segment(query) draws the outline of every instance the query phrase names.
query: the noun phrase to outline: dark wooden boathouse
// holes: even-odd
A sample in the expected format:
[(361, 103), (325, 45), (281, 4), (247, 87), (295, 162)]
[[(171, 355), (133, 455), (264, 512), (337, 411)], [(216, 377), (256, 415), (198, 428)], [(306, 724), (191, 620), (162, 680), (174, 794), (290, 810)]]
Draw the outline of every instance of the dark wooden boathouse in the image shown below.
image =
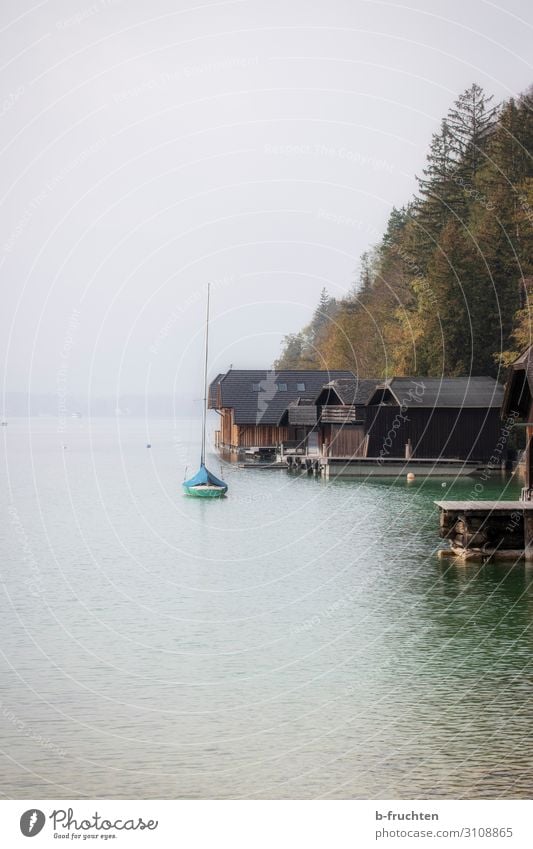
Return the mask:
[(336, 456), (355, 456), (381, 458), (455, 459), (485, 462), (490, 458), (498, 441), (500, 429), (500, 411), (504, 388), (491, 377), (448, 378), (407, 377), (390, 379), (385, 381), (344, 379), (334, 380), (324, 387), (317, 400), (324, 441)]
[(384, 462), (396, 459), (431, 460), (459, 460), (482, 464), (490, 458), (499, 439), (500, 421), (499, 417), (504, 389), (491, 377), (439, 378), (422, 377), (382, 379), (357, 379), (348, 371), (333, 372), (309, 370), (231, 370), (212, 381), (209, 391), (209, 406), (219, 412), (222, 421), (216, 435), (218, 447), (235, 452), (282, 450), (330, 458), (373, 459)]
[(368, 436), (368, 456), (458, 459), (485, 462), (490, 458), (499, 439), (500, 425), (500, 412), (503, 396), (503, 387), (491, 377), (445, 378), (412, 377), (390, 379), (377, 386), (366, 405), (365, 429)]
[(436, 502), (440, 512), (440, 536), (450, 541), (450, 548), (438, 553), (442, 556), (459, 556), (465, 559), (485, 560), (490, 557), (515, 561), (522, 558), (533, 561), (533, 346), (525, 351), (511, 366), (508, 373), (501, 410), (500, 435), (498, 457), (504, 449), (514, 428), (525, 428), (524, 483), (520, 501), (498, 501)]
[(506, 383), (501, 413), (502, 419), (509, 422), (514, 421), (518, 427), (525, 429), (524, 474), (524, 486), (522, 492), (522, 499), (532, 501), (533, 485), (533, 346), (531, 346), (510, 366)]
[(320, 425), (320, 438), (325, 455), (343, 458), (350, 457), (369, 457), (366, 423), (366, 405), (380, 381), (376, 379), (356, 379), (352, 376), (333, 379), (324, 386), (316, 400)]

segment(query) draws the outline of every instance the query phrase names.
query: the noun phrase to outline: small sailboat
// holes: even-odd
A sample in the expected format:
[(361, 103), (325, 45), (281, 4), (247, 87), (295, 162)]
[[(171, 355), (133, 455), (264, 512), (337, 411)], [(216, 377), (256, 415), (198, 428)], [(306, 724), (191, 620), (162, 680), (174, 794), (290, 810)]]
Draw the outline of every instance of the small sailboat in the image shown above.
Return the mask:
[(206, 442), (207, 404), (208, 382), (207, 384), (208, 366), (209, 313), (210, 289), (210, 284), (207, 286), (207, 300), (205, 346), (204, 379), (204, 393), (202, 415), (202, 441), (200, 467), (195, 476), (186, 481), (182, 485), (186, 494), (195, 497), (220, 497), (225, 495), (228, 489), (227, 484), (211, 473), (205, 465)]

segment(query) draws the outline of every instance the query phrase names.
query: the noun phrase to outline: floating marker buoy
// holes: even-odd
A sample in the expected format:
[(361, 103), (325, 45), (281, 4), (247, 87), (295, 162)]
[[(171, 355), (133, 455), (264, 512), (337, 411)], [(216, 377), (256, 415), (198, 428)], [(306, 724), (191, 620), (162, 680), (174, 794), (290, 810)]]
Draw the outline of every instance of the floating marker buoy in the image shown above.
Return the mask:
[(407, 481), (411, 481), (415, 480), (415, 475), (413, 472), (409, 472), (407, 475)]
[(446, 483), (444, 482), (443, 481), (441, 485), (444, 489), (446, 487)]

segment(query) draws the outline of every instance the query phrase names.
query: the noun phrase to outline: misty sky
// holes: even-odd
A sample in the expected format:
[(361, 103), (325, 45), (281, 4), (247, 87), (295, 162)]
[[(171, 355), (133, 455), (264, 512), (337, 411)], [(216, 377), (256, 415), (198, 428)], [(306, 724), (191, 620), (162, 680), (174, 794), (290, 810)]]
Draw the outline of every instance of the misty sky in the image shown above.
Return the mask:
[(3, 387), (9, 391), (53, 392), (61, 382), (75, 395), (113, 395), (119, 392), (195, 394), (200, 383), (205, 283), (213, 280), (211, 374), (233, 367), (268, 367), (279, 353), (281, 337), (307, 323), (323, 286), (341, 296), (356, 278), (359, 254), (378, 240), (393, 205), (400, 206), (413, 194), (431, 136), (456, 96), (475, 80), (500, 101), (532, 84), (533, 6), (524, 0), (491, 3), (480, 0), (413, 0), (403, 3), (354, 0), (245, 0), (206, 3), (181, 0), (50, 0), (46, 2), (3, 0), (0, 15), (2, 62), (0, 110), (2, 155), (1, 234), (2, 291), (1, 328)]

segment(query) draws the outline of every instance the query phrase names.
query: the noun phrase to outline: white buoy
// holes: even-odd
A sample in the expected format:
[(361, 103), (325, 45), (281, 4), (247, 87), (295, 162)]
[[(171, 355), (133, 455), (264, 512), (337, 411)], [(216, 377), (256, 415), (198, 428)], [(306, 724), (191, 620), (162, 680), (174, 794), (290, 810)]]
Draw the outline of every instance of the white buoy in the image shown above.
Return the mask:
[(407, 481), (414, 481), (415, 479), (415, 475), (413, 472), (409, 472), (407, 475)]

